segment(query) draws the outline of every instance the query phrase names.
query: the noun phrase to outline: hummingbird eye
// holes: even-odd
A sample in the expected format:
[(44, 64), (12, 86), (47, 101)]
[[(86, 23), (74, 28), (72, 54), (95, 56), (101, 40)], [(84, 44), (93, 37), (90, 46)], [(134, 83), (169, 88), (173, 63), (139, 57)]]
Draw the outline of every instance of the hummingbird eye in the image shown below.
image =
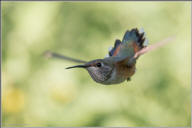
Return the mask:
[(101, 63), (97, 63), (96, 65), (97, 67), (101, 67), (103, 65)]

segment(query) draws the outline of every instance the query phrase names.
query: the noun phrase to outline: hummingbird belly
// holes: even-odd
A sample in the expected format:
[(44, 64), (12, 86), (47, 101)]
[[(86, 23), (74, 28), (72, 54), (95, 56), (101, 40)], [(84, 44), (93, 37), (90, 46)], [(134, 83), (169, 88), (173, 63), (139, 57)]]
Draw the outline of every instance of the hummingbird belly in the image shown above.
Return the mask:
[(135, 69), (135, 65), (131, 66), (133, 67), (124, 66), (120, 66), (118, 67), (117, 65), (117, 68), (115, 68), (111, 75), (111, 77), (102, 84), (104, 84), (108, 85), (113, 84), (118, 84), (124, 81), (129, 78), (133, 75), (134, 75), (136, 67)]
[(124, 77), (119, 76), (118, 77), (117, 72), (115, 68), (114, 71), (112, 73), (110, 78), (102, 83), (103, 84), (107, 85), (118, 84), (126, 80), (126, 78)]

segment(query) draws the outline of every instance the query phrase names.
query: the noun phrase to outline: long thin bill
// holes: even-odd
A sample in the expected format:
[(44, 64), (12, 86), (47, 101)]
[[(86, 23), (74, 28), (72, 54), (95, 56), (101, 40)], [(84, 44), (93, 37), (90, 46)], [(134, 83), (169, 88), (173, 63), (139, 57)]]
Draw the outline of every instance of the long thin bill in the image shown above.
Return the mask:
[(65, 69), (77, 68), (85, 68), (89, 66), (83, 65), (76, 65), (74, 66), (68, 67)]

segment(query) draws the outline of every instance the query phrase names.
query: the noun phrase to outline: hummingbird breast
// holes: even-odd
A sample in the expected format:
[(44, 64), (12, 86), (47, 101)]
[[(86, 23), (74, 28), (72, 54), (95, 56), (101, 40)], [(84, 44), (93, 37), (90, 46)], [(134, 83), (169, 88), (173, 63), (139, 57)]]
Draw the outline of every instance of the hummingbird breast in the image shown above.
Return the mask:
[(126, 80), (125, 79), (125, 78), (118, 75), (117, 76), (117, 72), (116, 68), (114, 68), (111, 74), (110, 78), (103, 82), (103, 84), (107, 85), (118, 84)]
[(94, 81), (98, 83), (104, 84), (104, 82), (110, 78), (112, 71), (113, 70), (109, 67), (106, 67), (101, 69), (96, 67), (91, 67), (87, 68), (88, 72)]
[(104, 80), (102, 84), (109, 85), (113, 84), (117, 84), (121, 83), (129, 78), (133, 75), (134, 75), (136, 67), (135, 69), (135, 65), (130, 66), (132, 67), (126, 66), (121, 66), (123, 65), (119, 66), (117, 64), (116, 68), (114, 68), (110, 76), (110, 78), (105, 81)]
[(129, 66), (125, 65), (117, 65), (119, 64), (116, 65), (117, 69), (117, 76), (118, 76), (122, 77), (126, 79), (132, 77), (130, 76), (134, 75), (136, 68), (135, 69), (135, 64)]

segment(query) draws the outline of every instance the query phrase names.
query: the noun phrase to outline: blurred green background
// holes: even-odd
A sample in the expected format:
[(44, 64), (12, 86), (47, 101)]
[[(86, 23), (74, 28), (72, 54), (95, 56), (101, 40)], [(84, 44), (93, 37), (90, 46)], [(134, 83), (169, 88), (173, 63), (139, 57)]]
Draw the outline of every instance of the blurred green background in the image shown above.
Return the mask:
[[(191, 67), (190, 42), (191, 34), (190, 27), (191, 23), (190, 14), (190, 2), (2, 2), (2, 94), (3, 126), (67, 126), (127, 126), (131, 127), (136, 126), (190, 126), (191, 122), (190, 109), (190, 71)], [(64, 68), (75, 64), (75, 63), (54, 59), (46, 59), (41, 55), (44, 51), (49, 50), (73, 57), (85, 60), (90, 60), (98, 58), (102, 58), (108, 53), (108, 47), (112, 45), (117, 38), (122, 39), (125, 31), (136, 27), (145, 29), (150, 45), (175, 34), (176, 38), (173, 42), (157, 50), (140, 57), (137, 63), (137, 71), (130, 82), (125, 82), (119, 85), (105, 86), (95, 83), (85, 70), (80, 69), (68, 70)]]

